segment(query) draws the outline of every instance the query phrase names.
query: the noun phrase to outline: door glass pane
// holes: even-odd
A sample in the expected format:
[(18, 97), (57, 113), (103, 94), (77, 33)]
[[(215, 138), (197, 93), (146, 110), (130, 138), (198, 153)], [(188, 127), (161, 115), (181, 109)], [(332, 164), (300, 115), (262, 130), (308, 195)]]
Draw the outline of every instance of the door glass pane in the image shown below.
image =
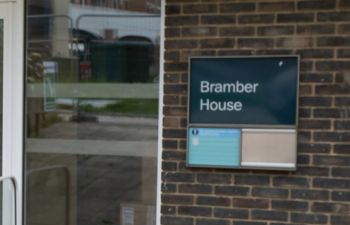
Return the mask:
[(3, 96), (3, 37), (4, 23), (3, 19), (0, 19), (0, 147), (0, 175), (2, 175), (2, 114)]
[(60, 225), (64, 224), (79, 225), (155, 225), (158, 106), (160, 11), (160, 0), (86, 1), (54, 0), (43, 1), (27, 0), (27, 83), (26, 90), (27, 112), (26, 116), (27, 122), (26, 155), (27, 159), (27, 225)]

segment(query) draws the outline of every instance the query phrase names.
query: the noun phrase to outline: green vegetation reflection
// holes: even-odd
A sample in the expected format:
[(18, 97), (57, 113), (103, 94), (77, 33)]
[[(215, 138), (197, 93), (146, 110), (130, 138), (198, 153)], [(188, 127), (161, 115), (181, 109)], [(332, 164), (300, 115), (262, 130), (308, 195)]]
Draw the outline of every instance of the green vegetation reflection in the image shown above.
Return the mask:
[(157, 116), (158, 114), (158, 100), (156, 99), (122, 99), (124, 100), (119, 100), (113, 103), (110, 103), (100, 107), (89, 104), (81, 105), (79, 109), (85, 112), (97, 112), (102, 113), (100, 112), (117, 113), (130, 115), (134, 115)]

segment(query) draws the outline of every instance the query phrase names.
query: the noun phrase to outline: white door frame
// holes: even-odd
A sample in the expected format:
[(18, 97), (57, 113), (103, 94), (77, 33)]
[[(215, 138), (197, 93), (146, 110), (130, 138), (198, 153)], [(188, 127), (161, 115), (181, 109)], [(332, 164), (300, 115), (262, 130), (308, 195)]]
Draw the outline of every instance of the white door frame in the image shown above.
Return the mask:
[(16, 193), (17, 195), (17, 225), (22, 224), (23, 194), (23, 148), (24, 132), (23, 127), (24, 113), (23, 109), (24, 77), (24, 25), (24, 0), (0, 0), (0, 18), (4, 18), (4, 31), (3, 74), (3, 138), (3, 144), (2, 148), (3, 154), (2, 176), (7, 177), (14, 177), (18, 185)]
[[(17, 184), (17, 225), (22, 225), (24, 221), (23, 193), (24, 181), (23, 173), (25, 168), (24, 160), (23, 145), (25, 136), (24, 125), (24, 84), (25, 80), (24, 71), (24, 25), (25, 17), (24, 19), (25, 0), (0, 0), (0, 18), (3, 17), (5, 20), (4, 41), (4, 47), (4, 78), (3, 99), (3, 161), (2, 176), (15, 177)], [(160, 224), (160, 220), (161, 164), (162, 123), (163, 89), (163, 76), (160, 76), (159, 117), (158, 161), (157, 172), (157, 219), (156, 224)], [(164, 34), (165, 0), (161, 0), (161, 49), (160, 74), (163, 74)], [(7, 10), (1, 10), (3, 7)]]

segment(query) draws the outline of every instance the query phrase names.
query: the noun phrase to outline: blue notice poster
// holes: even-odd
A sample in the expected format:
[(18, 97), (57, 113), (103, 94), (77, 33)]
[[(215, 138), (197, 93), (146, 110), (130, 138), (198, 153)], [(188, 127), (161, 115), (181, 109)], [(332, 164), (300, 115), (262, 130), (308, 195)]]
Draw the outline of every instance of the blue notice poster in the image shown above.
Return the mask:
[(239, 167), (241, 159), (240, 153), (241, 145), (241, 129), (223, 128), (192, 128), (194, 127), (188, 129), (188, 135), (189, 139), (188, 146), (188, 152), (187, 163), (189, 166), (208, 167)]

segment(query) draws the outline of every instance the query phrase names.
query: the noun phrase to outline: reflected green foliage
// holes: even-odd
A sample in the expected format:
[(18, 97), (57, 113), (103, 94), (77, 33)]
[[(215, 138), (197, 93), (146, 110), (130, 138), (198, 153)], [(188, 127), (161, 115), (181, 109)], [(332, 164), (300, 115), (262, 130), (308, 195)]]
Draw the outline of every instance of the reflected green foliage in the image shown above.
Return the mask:
[(113, 222), (107, 219), (103, 219), (102, 222), (103, 224), (108, 225), (113, 224)]
[(136, 115), (157, 116), (158, 112), (158, 100), (156, 99), (123, 99), (125, 100), (120, 100), (114, 103), (108, 104), (102, 107), (97, 107), (90, 104), (85, 105), (81, 106), (80, 107), (81, 110), (87, 112), (99, 112), (120, 113), (134, 115)]

